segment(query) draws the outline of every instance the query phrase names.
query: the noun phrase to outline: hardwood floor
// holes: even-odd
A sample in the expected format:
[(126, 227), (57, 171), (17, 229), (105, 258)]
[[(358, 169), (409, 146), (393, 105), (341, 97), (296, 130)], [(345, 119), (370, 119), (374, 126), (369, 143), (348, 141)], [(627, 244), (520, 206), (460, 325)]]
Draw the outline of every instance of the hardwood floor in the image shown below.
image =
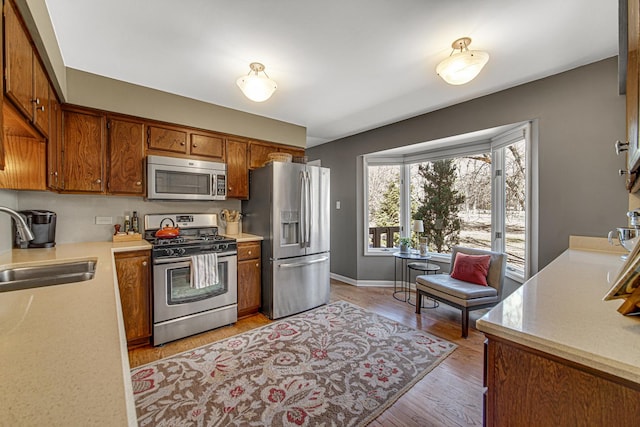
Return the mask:
[[(373, 427), (400, 426), (404, 427), (451, 426), (471, 426), (482, 425), (483, 361), (483, 349), (484, 335), (475, 329), (475, 320), (487, 311), (482, 309), (471, 313), (469, 336), (465, 339), (461, 338), (460, 311), (442, 304), (437, 309), (423, 309), (421, 315), (416, 315), (414, 306), (397, 300), (392, 297), (393, 288), (357, 287), (335, 281), (331, 281), (331, 301), (344, 300), (394, 320), (407, 326), (422, 330), (457, 344), (458, 348), (374, 421), (369, 425)], [(221, 328), (173, 342), (157, 348), (148, 346), (129, 351), (130, 364), (132, 368), (228, 337), (270, 323), (265, 316), (259, 314), (239, 320), (235, 325)]]

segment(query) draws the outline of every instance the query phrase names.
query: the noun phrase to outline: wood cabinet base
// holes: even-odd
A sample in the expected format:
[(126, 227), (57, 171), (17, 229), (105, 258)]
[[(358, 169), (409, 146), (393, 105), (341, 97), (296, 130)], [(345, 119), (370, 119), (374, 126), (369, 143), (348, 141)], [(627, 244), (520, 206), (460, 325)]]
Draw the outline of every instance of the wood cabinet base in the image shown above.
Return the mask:
[(255, 314), (260, 310), (261, 304), (261, 242), (247, 242), (238, 244), (238, 318)]
[(114, 255), (119, 289), (128, 348), (133, 348), (149, 344), (152, 333), (152, 309), (150, 276), (150, 251), (119, 252)]
[(640, 419), (640, 385), (610, 375), (585, 366), (514, 343), (490, 336), (488, 336), (485, 361), (485, 416), (486, 426), (523, 426), (527, 425), (546, 426), (577, 425), (610, 426), (636, 425)]

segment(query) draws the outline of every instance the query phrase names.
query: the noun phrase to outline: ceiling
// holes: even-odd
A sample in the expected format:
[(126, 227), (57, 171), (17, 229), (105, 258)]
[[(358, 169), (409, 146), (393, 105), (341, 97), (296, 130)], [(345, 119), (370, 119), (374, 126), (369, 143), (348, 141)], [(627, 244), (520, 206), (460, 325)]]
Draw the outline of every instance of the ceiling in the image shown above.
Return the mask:
[[(421, 114), (617, 55), (618, 49), (618, 2), (613, 0), (370, 0), (270, 0), (46, 0), (65, 65), (80, 70), (307, 127), (307, 147), (313, 146)], [(489, 62), (475, 81), (461, 86), (449, 86), (435, 74), (435, 65), (451, 53), (451, 42), (462, 36), (472, 37), (471, 49), (484, 50), (490, 54)], [(237, 78), (249, 72), (249, 62), (263, 62), (269, 76), (278, 83), (278, 89), (270, 99), (262, 103), (249, 102), (235, 84)]]

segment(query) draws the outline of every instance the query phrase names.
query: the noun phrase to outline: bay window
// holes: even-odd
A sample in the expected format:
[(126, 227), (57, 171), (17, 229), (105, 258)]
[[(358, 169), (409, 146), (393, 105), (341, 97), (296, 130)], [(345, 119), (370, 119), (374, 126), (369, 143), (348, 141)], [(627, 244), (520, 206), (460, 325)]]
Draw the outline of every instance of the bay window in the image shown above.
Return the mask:
[[(419, 236), (427, 239), (429, 250), (435, 259), (445, 259), (455, 245), (505, 252), (508, 257), (508, 274), (517, 280), (529, 276), (528, 255), (530, 212), (530, 128), (528, 122), (487, 139), (467, 140), (463, 143), (453, 140), (443, 144), (422, 144), (364, 156), (365, 234), (365, 255), (384, 255), (397, 251), (399, 237), (411, 237), (415, 249)], [(424, 232), (419, 235), (411, 231), (411, 222), (415, 218), (424, 222)]]

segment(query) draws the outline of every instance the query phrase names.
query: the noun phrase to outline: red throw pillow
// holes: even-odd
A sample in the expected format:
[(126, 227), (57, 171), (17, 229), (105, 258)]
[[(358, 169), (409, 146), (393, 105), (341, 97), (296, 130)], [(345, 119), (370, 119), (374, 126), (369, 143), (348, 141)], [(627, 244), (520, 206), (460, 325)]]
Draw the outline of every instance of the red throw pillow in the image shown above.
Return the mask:
[(457, 252), (451, 277), (459, 280), (481, 285), (488, 286), (487, 278), (491, 255), (470, 255), (459, 252)]

